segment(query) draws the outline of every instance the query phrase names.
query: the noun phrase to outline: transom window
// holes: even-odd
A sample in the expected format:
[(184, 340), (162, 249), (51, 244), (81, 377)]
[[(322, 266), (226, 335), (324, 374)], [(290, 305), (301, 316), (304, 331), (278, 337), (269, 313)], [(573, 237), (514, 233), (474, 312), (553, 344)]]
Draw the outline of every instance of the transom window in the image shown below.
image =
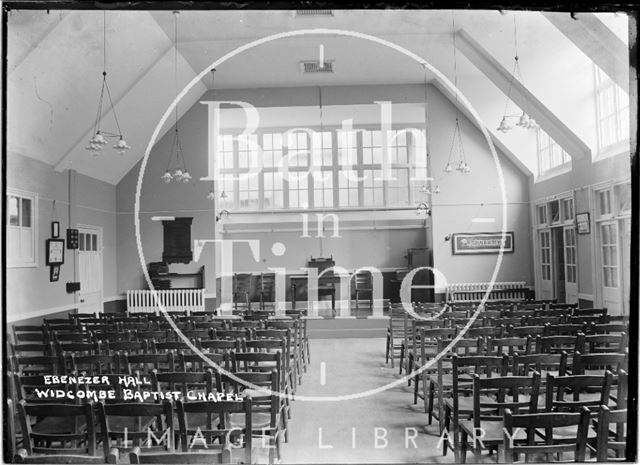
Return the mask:
[(598, 146), (600, 152), (615, 144), (629, 139), (629, 95), (625, 92), (608, 77), (599, 67), (595, 66), (596, 108), (597, 112)]
[[(413, 132), (400, 129), (389, 130), (385, 135), (380, 129), (361, 128), (348, 131), (337, 129), (319, 131), (304, 129), (293, 129), (286, 131), (268, 131), (245, 136), (222, 135), (218, 140), (218, 155), (220, 174), (219, 189), (225, 192), (225, 198), (221, 199), (222, 208), (249, 210), (304, 209), (313, 208), (330, 209), (363, 207), (394, 208), (411, 205), (413, 177), (417, 175), (411, 163), (420, 142)], [(387, 161), (383, 160), (385, 143), (387, 148)]]
[(596, 214), (598, 219), (605, 219), (620, 216), (625, 216), (631, 213), (631, 184), (627, 182), (600, 189), (595, 192), (596, 208)]
[(563, 149), (545, 132), (542, 129), (538, 128), (537, 133), (537, 143), (538, 165), (539, 174), (542, 175), (553, 169), (564, 165), (570, 163), (571, 159), (564, 149)]
[(6, 211), (7, 217), (6, 221), (7, 247), (7, 265), (11, 267), (16, 267), (37, 266), (37, 250), (36, 241), (37, 235), (36, 218), (35, 216), (36, 212), (37, 198), (36, 194), (22, 191), (12, 190), (7, 190), (7, 197)]

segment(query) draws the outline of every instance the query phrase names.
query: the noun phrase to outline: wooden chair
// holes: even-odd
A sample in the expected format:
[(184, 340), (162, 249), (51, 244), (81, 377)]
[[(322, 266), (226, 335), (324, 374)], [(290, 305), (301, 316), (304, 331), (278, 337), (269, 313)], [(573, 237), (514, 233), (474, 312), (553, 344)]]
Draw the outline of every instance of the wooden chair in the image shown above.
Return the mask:
[[(480, 338), (470, 338), (468, 339), (460, 339), (452, 349), (446, 354), (438, 359), (435, 370), (428, 370), (422, 373), (425, 408), (425, 413), (428, 413), (429, 424), (431, 424), (434, 416), (438, 419), (442, 429), (442, 415), (445, 396), (450, 395), (453, 388), (453, 373), (452, 356), (460, 357), (479, 356), (483, 352), (484, 340)], [(447, 339), (439, 339), (435, 354), (443, 353), (451, 341)], [(438, 411), (436, 414), (433, 409), (436, 392), (437, 398)], [(424, 354), (420, 357), (424, 360), (427, 357)], [(429, 380), (427, 389), (426, 381), (427, 376)], [(414, 390), (414, 404), (416, 400)]]
[(273, 302), (275, 307), (275, 273), (261, 273), (259, 279), (259, 287), (260, 309), (265, 310), (265, 302)]
[[(451, 359), (451, 367), (450, 382), (446, 379), (444, 374), (439, 368), (438, 373), (438, 395), (439, 403), (438, 408), (439, 432), (445, 431), (454, 438), (454, 449), (458, 458), (459, 446), (459, 428), (460, 416), (467, 418), (473, 413), (473, 397), (470, 397), (474, 375), (479, 377), (490, 378), (497, 376), (506, 376), (508, 369), (508, 359), (507, 355), (499, 356), (478, 356), (460, 357), (454, 353)], [(444, 388), (450, 386), (451, 397), (444, 397)], [(446, 442), (442, 454), (446, 456)]]
[(252, 275), (247, 273), (236, 273), (233, 277), (233, 298), (234, 310), (238, 311), (238, 304), (241, 303), (245, 305), (247, 310), (250, 310), (250, 298), (252, 287)]
[[(412, 340), (412, 347), (408, 353), (407, 376), (416, 370), (421, 368), (438, 354), (438, 350), (439, 341), (444, 340), (452, 340), (457, 334), (458, 328), (454, 327), (450, 328), (424, 327), (417, 328), (417, 323), (429, 323), (420, 321), (414, 323), (416, 334)], [(429, 371), (423, 371), (408, 379), (414, 382), (414, 404), (417, 404), (418, 394), (418, 388), (420, 381), (424, 385)], [(426, 393), (426, 388), (422, 390)]]
[(302, 380), (302, 362), (296, 338), (295, 328), (289, 328), (285, 326), (281, 328), (273, 328), (257, 330), (252, 331), (252, 339), (284, 339), (286, 346), (286, 350), (283, 354), (283, 357), (288, 357), (288, 360), (284, 360), (286, 373), (288, 377), (288, 381), (291, 385), (294, 393), (296, 384), (301, 384)]
[[(296, 377), (295, 368), (291, 365), (290, 348), (290, 344), (287, 339), (283, 338), (278, 339), (274, 338), (260, 338), (249, 340), (243, 340), (241, 347), (244, 352), (280, 352), (281, 365), (278, 372), (281, 376), (281, 387), (285, 394), (295, 394), (296, 382)], [(285, 398), (288, 409), (289, 398)]]
[(579, 351), (584, 354), (591, 353), (623, 353), (628, 347), (628, 334), (625, 332), (618, 334), (589, 334), (584, 337), (584, 344)]
[(12, 343), (10, 346), (11, 350), (11, 354), (18, 356), (33, 356), (52, 355), (53, 351), (52, 345), (50, 343), (30, 342), (24, 343)]
[(15, 325), (11, 328), (13, 337), (13, 343), (17, 344), (20, 343), (43, 343), (47, 342), (45, 337), (47, 333), (46, 327), (44, 325), (40, 326), (36, 325)]
[(214, 378), (211, 370), (207, 370), (202, 372), (159, 372), (155, 370), (151, 372), (152, 388), (155, 392), (161, 393), (164, 392), (176, 392), (178, 391), (182, 393), (183, 398), (188, 399), (195, 398), (198, 393), (208, 394), (214, 391)]
[(482, 450), (500, 449), (503, 445), (504, 433), (504, 421), (503, 414), (506, 410), (518, 412), (525, 411), (530, 414), (535, 414), (537, 410), (537, 404), (540, 382), (540, 376), (537, 372), (530, 376), (506, 376), (482, 379), (477, 373), (473, 377), (473, 398), (471, 419), (458, 419), (459, 440), (458, 441), (456, 428), (453, 433), (456, 458), (465, 464), (467, 451), (470, 446), (474, 454), (474, 462), (479, 464)]
[(78, 373), (85, 372), (91, 375), (112, 373), (120, 371), (120, 359), (117, 354), (109, 355), (105, 354), (97, 355), (89, 355), (73, 354), (63, 355), (66, 365), (70, 367), (70, 372)]
[(586, 328), (586, 324), (565, 323), (561, 324), (549, 324), (545, 325), (545, 329), (544, 336), (559, 335), (571, 335), (575, 336), (579, 333), (584, 333)]
[(109, 353), (116, 352), (124, 352), (132, 354), (135, 353), (139, 354), (148, 352), (149, 350), (148, 344), (146, 340), (133, 341), (129, 340), (123, 340), (121, 341), (108, 341), (104, 343), (104, 347), (105, 351)]
[(355, 274), (355, 301), (356, 309), (360, 308), (359, 307), (359, 301), (360, 293), (364, 293), (369, 295), (370, 308), (373, 309), (373, 289), (371, 272), (367, 271), (362, 271)]
[(291, 343), (291, 351), (295, 356), (297, 360), (297, 366), (298, 382), (301, 383), (301, 373), (307, 369), (306, 344), (303, 333), (302, 320), (298, 319), (272, 319), (265, 322), (265, 329), (287, 330), (290, 332), (292, 340)]
[(404, 308), (401, 305), (391, 304), (389, 311), (389, 319), (386, 337), (385, 363), (391, 362), (391, 368), (395, 368), (395, 360), (401, 358), (401, 351), (403, 347), (403, 342), (405, 338), (404, 330), (405, 326), (404, 322), (405, 312)]
[[(584, 462), (586, 454), (587, 434), (590, 416), (588, 409), (583, 407), (579, 413), (543, 413), (514, 415), (510, 409), (504, 411), (504, 435), (503, 440), (505, 448), (505, 461), (510, 464), (518, 460), (519, 454), (524, 454), (527, 459), (531, 456), (544, 457), (543, 461), (550, 462), (553, 455), (569, 452), (573, 453), (573, 462)], [(554, 430), (569, 428), (575, 429), (576, 435), (569, 442), (565, 441), (558, 443), (554, 438)], [(526, 440), (521, 440), (513, 436), (518, 431), (522, 431), (526, 436)], [(537, 435), (539, 430), (544, 430), (544, 437), (540, 440)]]
[[(105, 458), (113, 448), (126, 450), (138, 446), (146, 449), (173, 452), (175, 440), (171, 426), (173, 425), (173, 408), (171, 402), (165, 400), (160, 403), (140, 402), (110, 403), (101, 402), (97, 403), (97, 408), (101, 437)], [(132, 443), (130, 448), (128, 442)]]
[(177, 370), (184, 372), (202, 372), (206, 370), (218, 371), (219, 367), (228, 370), (230, 366), (228, 352), (224, 351), (219, 353), (204, 352), (205, 357), (216, 365), (213, 365), (199, 354), (179, 352), (178, 357)]
[(593, 408), (595, 413), (600, 405), (608, 405), (611, 390), (614, 378), (612, 372), (607, 372), (602, 375), (580, 375), (554, 376), (547, 373), (546, 388), (546, 399), (545, 403), (547, 412), (576, 412), (583, 407)]
[[(217, 372), (218, 386), (225, 386), (225, 391), (239, 394), (251, 398), (253, 437), (269, 437), (269, 462), (273, 463), (276, 458), (280, 461), (281, 455), (281, 439), (287, 439), (285, 402), (276, 394), (280, 392), (279, 374), (275, 371), (267, 372), (233, 372), (235, 379)], [(232, 415), (230, 419), (230, 426), (247, 429), (244, 416), (240, 419), (238, 415)], [(253, 385), (259, 389), (248, 388), (244, 387)]]
[[(251, 397), (247, 396), (241, 401), (207, 401), (185, 402), (179, 400), (176, 404), (182, 450), (185, 453), (199, 445), (207, 449), (212, 449), (223, 455), (221, 459), (227, 460), (220, 463), (231, 463), (232, 457), (232, 451), (241, 448), (243, 454), (242, 459), (243, 463), (252, 464), (252, 458), (253, 405)], [(203, 414), (211, 419), (204, 428), (197, 422), (193, 422), (192, 418)], [(242, 416), (242, 429), (232, 428), (232, 416)], [(236, 445), (240, 440), (241, 446)]]
[(506, 336), (520, 337), (524, 337), (529, 336), (533, 338), (538, 336), (542, 336), (545, 330), (545, 326), (515, 326), (511, 325), (506, 328), (505, 333)]
[[(192, 350), (188, 343), (182, 340), (170, 341), (151, 341), (151, 350), (156, 353), (164, 353), (172, 351), (181, 351), (192, 352)], [(196, 346), (196, 341), (192, 341), (192, 345)]]
[(577, 374), (599, 374), (608, 370), (615, 374), (622, 370), (628, 371), (628, 353), (606, 353), (584, 354), (576, 352), (573, 359), (572, 373)]
[(512, 372), (514, 376), (529, 376), (536, 372), (540, 374), (543, 381), (546, 381), (546, 375), (551, 374), (555, 376), (565, 376), (567, 371), (567, 354), (564, 352), (560, 354), (529, 354), (521, 355), (516, 353), (513, 358), (513, 365)]
[[(596, 458), (598, 462), (625, 461), (625, 452), (627, 448), (627, 429), (628, 413), (627, 408), (610, 410), (606, 405), (600, 405), (596, 425)], [(612, 457), (608, 454), (612, 449), (614, 457)], [(611, 425), (616, 425), (613, 430), (610, 429)]]
[[(402, 374), (403, 362), (405, 371), (407, 374), (412, 372), (420, 355), (420, 342), (423, 335), (422, 330), (429, 329), (427, 336), (431, 338), (431, 344), (435, 347), (437, 338), (453, 338), (457, 334), (458, 328), (447, 326), (448, 320), (430, 319), (415, 319), (407, 314), (405, 317), (405, 339), (401, 353), (400, 374)], [(432, 330), (443, 329), (443, 331), (430, 331)], [(413, 378), (409, 378), (409, 386)]]
[(532, 352), (532, 340), (530, 336), (524, 337), (513, 337), (493, 338), (489, 338), (486, 345), (487, 355), (494, 356), (500, 356), (503, 354), (513, 356), (516, 352), (520, 354), (528, 354)]
[(501, 325), (496, 326), (491, 326), (473, 327), (469, 328), (465, 336), (469, 338), (474, 338), (481, 337), (486, 339), (491, 337), (492, 338), (502, 338), (505, 332), (505, 327)]
[(158, 371), (167, 371), (171, 372), (175, 371), (175, 355), (172, 351), (167, 353), (161, 353), (123, 354), (123, 365), (128, 373), (140, 372), (141, 373), (151, 373), (154, 369)]
[[(49, 380), (45, 381), (45, 375), (25, 375), (18, 373), (13, 373), (13, 384), (14, 394), (17, 401), (24, 400), (30, 404), (39, 403), (50, 403), (55, 399), (43, 397), (37, 393), (43, 393), (50, 389), (68, 391), (68, 385), (60, 381), (60, 379), (56, 382)], [(56, 403), (75, 403), (75, 399), (62, 398), (64, 399), (56, 399)]]
[(566, 352), (572, 354), (577, 351), (579, 351), (583, 348), (584, 336), (583, 332), (575, 335), (563, 335), (541, 336), (537, 336), (535, 346), (537, 353), (559, 353)]
[(220, 353), (227, 351), (231, 351), (240, 350), (240, 339), (214, 339), (210, 340), (197, 340), (197, 346), (199, 349), (207, 352)]
[(61, 374), (65, 373), (65, 365), (60, 356), (46, 355), (39, 356), (13, 356), (10, 360), (9, 366), (13, 371), (28, 375), (51, 374)]
[(611, 322), (613, 323), (601, 323), (586, 325), (584, 333), (589, 334), (612, 334), (610, 333), (618, 334), (624, 332), (629, 332), (629, 327), (628, 323)]
[[(22, 399), (18, 404), (18, 411), (21, 425), (23, 441), (23, 449), (19, 450), (16, 455), (17, 460), (23, 463), (103, 463), (114, 454), (111, 450), (106, 451), (104, 457), (96, 457), (96, 439), (94, 426), (95, 422), (92, 403), (88, 402), (81, 405), (49, 403), (29, 404)], [(60, 418), (62, 422), (55, 422), (51, 424), (51, 429), (46, 431), (41, 428), (36, 432), (32, 428), (35, 418)]]

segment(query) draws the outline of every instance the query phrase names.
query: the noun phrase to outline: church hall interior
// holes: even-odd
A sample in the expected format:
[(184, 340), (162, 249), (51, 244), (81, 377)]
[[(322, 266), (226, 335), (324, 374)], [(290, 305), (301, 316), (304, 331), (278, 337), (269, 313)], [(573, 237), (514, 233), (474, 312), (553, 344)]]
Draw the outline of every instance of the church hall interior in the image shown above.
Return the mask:
[(5, 253), (3, 451), (7, 463), (478, 463), (636, 460), (638, 266), (637, 53), (635, 16), (624, 11), (567, 11), (440, 9), (272, 9), (151, 2), (132, 5), (5, 2)]

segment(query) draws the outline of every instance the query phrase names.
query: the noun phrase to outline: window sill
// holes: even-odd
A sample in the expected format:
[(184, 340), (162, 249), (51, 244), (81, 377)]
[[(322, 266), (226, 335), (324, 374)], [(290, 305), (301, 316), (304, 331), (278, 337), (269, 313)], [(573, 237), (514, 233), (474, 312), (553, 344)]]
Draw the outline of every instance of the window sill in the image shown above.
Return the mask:
[(546, 171), (542, 174), (538, 175), (534, 182), (536, 183), (551, 179), (557, 176), (567, 173), (571, 172), (572, 168), (571, 161), (562, 165), (553, 168)]
[(630, 144), (630, 139), (625, 139), (625, 140), (615, 143), (603, 148), (599, 149), (596, 155), (593, 159), (594, 162), (625, 154), (629, 154), (631, 149)]

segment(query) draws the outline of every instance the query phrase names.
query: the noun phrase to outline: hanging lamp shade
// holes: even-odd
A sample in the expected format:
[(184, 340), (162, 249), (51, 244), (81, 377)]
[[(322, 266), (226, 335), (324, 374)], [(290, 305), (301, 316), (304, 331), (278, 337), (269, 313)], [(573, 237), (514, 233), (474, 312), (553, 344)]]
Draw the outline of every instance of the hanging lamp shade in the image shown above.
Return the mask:
[[(113, 148), (121, 155), (131, 148), (125, 141), (118, 119), (111, 95), (107, 80), (106, 61), (106, 10), (103, 13), (103, 60), (102, 83), (101, 88), (93, 131), (93, 135), (89, 141), (89, 144), (84, 148), (95, 156), (102, 152), (107, 143), (107, 137), (112, 138), (119, 138)], [(112, 132), (104, 131), (101, 127), (103, 112), (103, 105), (106, 105), (105, 96), (108, 101), (110, 112), (113, 116), (117, 132)]]
[(505, 133), (506, 133), (513, 128), (508, 124), (506, 120), (506, 116), (504, 116), (501, 121), (497, 129), (499, 131)]

